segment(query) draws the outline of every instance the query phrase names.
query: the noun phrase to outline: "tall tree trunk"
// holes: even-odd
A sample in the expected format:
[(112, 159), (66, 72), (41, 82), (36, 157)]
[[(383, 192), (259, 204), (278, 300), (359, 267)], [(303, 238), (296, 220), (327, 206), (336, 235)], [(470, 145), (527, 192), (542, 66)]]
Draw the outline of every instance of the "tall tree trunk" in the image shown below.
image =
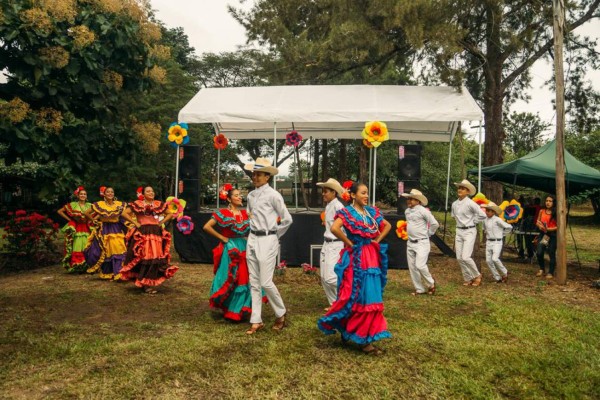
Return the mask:
[[(500, 28), (503, 14), (499, 3), (489, 2), (487, 12), (487, 66), (485, 74), (486, 88), (483, 98), (484, 106), (485, 136), (483, 166), (489, 166), (503, 163), (504, 158), (502, 145), (505, 136), (502, 125), (504, 89), (502, 82), (503, 57), (501, 47)], [(487, 181), (482, 187), (487, 198), (499, 204), (502, 202), (502, 187), (500, 183)]]
[(341, 139), (339, 142), (340, 146), (339, 147), (339, 157), (338, 164), (339, 166), (336, 177), (341, 184), (350, 177), (348, 177), (347, 162), (347, 151), (348, 139)]
[(312, 207), (316, 207), (320, 205), (319, 198), (319, 191), (315, 189), (317, 188), (316, 183), (318, 182), (319, 176), (318, 171), (319, 173), (320, 140), (318, 139), (314, 141), (313, 161), (312, 170), (311, 190), (310, 203)]
[(368, 150), (365, 145), (359, 144), (360, 148), (359, 153), (359, 181), (363, 183), (368, 185)]
[(295, 162), (298, 173), (298, 177), (300, 184), (301, 191), (303, 200), (304, 206), (308, 211), (309, 209), (308, 195), (305, 186), (303, 175), (303, 170), (301, 166), (298, 146), (294, 148), (295, 158)]
[(322, 156), (321, 181), (324, 182), (329, 178), (328, 166), (329, 162), (328, 151), (328, 142), (327, 140), (323, 140), (322, 152)]
[(563, 58), (564, 13), (564, 0), (553, 0), (553, 10), (554, 22), (553, 26), (554, 40), (554, 50), (555, 56), (554, 60), (555, 72), (556, 95), (556, 202), (555, 206), (557, 215), (556, 247), (556, 273), (557, 283), (565, 286), (567, 278), (566, 219), (567, 208), (566, 206), (565, 175), (564, 142), (564, 115), (565, 117), (564, 96), (565, 92), (564, 85)]

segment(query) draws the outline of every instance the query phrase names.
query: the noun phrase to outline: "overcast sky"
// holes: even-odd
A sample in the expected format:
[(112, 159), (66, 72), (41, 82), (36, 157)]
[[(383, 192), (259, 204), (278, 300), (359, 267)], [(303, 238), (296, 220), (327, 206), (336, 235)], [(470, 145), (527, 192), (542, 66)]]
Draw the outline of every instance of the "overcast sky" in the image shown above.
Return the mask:
[[(171, 28), (181, 26), (189, 37), (190, 45), (194, 47), (198, 55), (207, 52), (235, 51), (239, 45), (245, 44), (245, 30), (227, 13), (227, 5), (240, 6), (239, 1), (231, 0), (151, 0), (152, 6), (156, 10), (158, 19)], [(544, 82), (550, 78), (553, 69), (546, 61), (538, 61), (532, 71), (533, 79), (530, 93), (532, 97), (530, 103), (518, 102), (512, 107), (512, 111), (538, 113), (543, 120), (551, 124), (555, 123), (555, 115), (551, 102), (555, 95), (546, 88), (542, 88)], [(576, 32), (589, 35), (600, 36), (600, 21), (597, 19), (579, 28)], [(587, 75), (593, 81), (596, 88), (600, 88), (600, 71), (592, 71)], [(246, 9), (252, 8), (253, 0), (246, 0), (241, 6)]]

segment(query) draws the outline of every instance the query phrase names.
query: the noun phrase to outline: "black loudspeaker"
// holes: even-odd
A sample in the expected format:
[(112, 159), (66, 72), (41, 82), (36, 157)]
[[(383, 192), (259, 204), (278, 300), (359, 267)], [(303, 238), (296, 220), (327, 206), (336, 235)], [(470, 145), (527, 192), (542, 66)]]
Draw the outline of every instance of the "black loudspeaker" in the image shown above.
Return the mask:
[(421, 176), (421, 145), (400, 145), (398, 148), (398, 181), (411, 181), (420, 180)]
[(200, 206), (199, 179), (180, 179), (178, 187), (178, 198), (185, 200), (186, 202), (185, 212), (199, 212)]
[(185, 146), (180, 146), (179, 149), (180, 153), (179, 168), (179, 179), (199, 179), (200, 173), (200, 146), (196, 145), (187, 145)]
[(398, 198), (397, 203), (397, 210), (398, 214), (403, 214), (407, 208), (407, 199), (401, 196), (402, 193), (409, 193), (412, 189), (416, 189), (420, 190), (420, 180), (406, 181), (400, 181), (400, 179), (397, 183)]

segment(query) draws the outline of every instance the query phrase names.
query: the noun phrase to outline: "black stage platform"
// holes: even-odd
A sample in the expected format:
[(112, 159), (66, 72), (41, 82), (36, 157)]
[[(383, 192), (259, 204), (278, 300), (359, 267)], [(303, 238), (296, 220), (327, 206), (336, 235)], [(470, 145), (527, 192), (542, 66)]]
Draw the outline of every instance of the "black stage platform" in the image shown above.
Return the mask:
[[(303, 263), (310, 263), (310, 245), (321, 245), (323, 241), (324, 228), (321, 224), (320, 211), (318, 212), (304, 212), (292, 213), (293, 223), (281, 240), (281, 260), (285, 260), (289, 266), (298, 266)], [(183, 235), (174, 227), (173, 232), (175, 248), (183, 262), (212, 264), (212, 249), (218, 245), (218, 240), (205, 233), (202, 228), (211, 216), (211, 212), (189, 214), (195, 225), (194, 231), (189, 235)], [(406, 242), (397, 237), (395, 232), (397, 220), (404, 219), (404, 215), (390, 214), (384, 214), (384, 218), (392, 225), (392, 230), (384, 240), (389, 246), (388, 254), (389, 258), (389, 268), (396, 269), (407, 269), (406, 250)], [(448, 249), (438, 237), (432, 237), (432, 243), (436, 245), (447, 254)], [(313, 255), (313, 264), (319, 265), (319, 250), (315, 249)]]

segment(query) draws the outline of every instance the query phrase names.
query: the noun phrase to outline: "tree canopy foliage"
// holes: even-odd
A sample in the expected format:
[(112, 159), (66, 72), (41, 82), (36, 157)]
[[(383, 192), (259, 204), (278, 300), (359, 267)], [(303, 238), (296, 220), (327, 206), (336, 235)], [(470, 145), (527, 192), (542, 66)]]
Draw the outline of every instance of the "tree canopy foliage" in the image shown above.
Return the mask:
[[(166, 128), (176, 117), (177, 110), (195, 93), (194, 83), (185, 69), (194, 50), (181, 29), (168, 30), (154, 20), (148, 4), (141, 0), (0, 0), (0, 70), (5, 70), (8, 82), (0, 84), (0, 142), (8, 146), (4, 162), (14, 169), (31, 162), (41, 164), (35, 176), (47, 178), (37, 182), (39, 198), (51, 201), (61, 194), (69, 193), (75, 184), (97, 185), (108, 184), (124, 190), (140, 182), (153, 182), (160, 176), (161, 165), (154, 157), (164, 158), (165, 146), (161, 139)], [(130, 180), (122, 179), (124, 173), (130, 174)], [(162, 169), (172, 166), (166, 161)]]

